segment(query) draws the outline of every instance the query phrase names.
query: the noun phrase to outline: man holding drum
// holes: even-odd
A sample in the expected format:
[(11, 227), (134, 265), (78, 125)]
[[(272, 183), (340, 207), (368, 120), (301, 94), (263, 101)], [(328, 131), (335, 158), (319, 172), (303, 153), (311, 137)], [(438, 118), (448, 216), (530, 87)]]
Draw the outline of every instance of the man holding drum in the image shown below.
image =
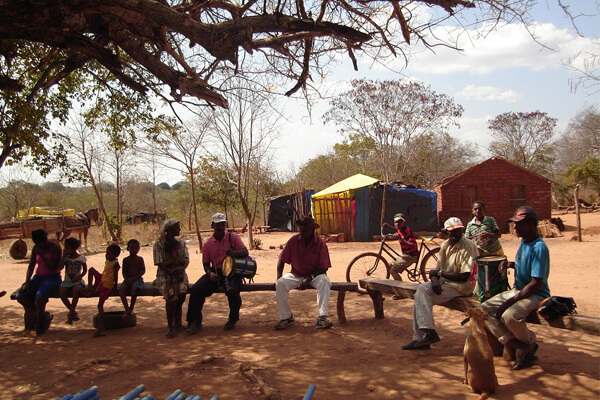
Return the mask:
[(225, 331), (233, 329), (239, 319), (239, 312), (242, 304), (242, 300), (240, 295), (242, 279), (241, 275), (224, 276), (222, 268), (225, 257), (245, 258), (249, 254), (246, 247), (238, 235), (230, 232), (226, 232), (227, 223), (225, 215), (221, 213), (217, 213), (212, 216), (211, 226), (215, 232), (204, 244), (202, 248), (203, 256), (203, 265), (206, 273), (196, 282), (190, 290), (190, 297), (187, 316), (188, 326), (187, 330), (188, 334), (195, 334), (202, 328), (202, 309), (206, 298), (215, 293), (219, 286), (225, 286), (230, 310), (228, 320), (224, 327)]
[(414, 296), (413, 325), (413, 340), (401, 348), (405, 350), (429, 349), (431, 344), (441, 341), (435, 329), (433, 314), (433, 305), (445, 303), (456, 297), (465, 296), (471, 296), (475, 285), (470, 282), (471, 272), (478, 254), (477, 246), (470, 240), (463, 237), (464, 226), (459, 218), (453, 217), (444, 222), (444, 229), (449, 237), (441, 246), (436, 269), (428, 272), (430, 281), (419, 285)]
[[(327, 329), (334, 325), (327, 318), (331, 284), (330, 280), (326, 273), (331, 266), (329, 253), (326, 243), (314, 232), (319, 226), (312, 217), (305, 217), (301, 220), (295, 221), (300, 233), (291, 237), (280, 254), (277, 267), (276, 298), (280, 321), (273, 327), (277, 330), (281, 330), (293, 325), (295, 321), (289, 305), (289, 291), (294, 288), (305, 289), (311, 286), (317, 289), (318, 316), (316, 323), (316, 329)], [(290, 273), (283, 274), (283, 270), (286, 263), (291, 264), (292, 269)]]
[(481, 308), (490, 315), (490, 319), (485, 322), (491, 333), (498, 338), (499, 342), (505, 345), (505, 349), (509, 351), (514, 349), (516, 361), (510, 369), (517, 370), (530, 366), (536, 359), (535, 354), (538, 348), (535, 333), (527, 329), (526, 318), (532, 311), (536, 310), (543, 299), (550, 296), (550, 291), (548, 286), (549, 266), (549, 250), (537, 231), (538, 220), (536, 210), (529, 206), (524, 206), (517, 209), (514, 215), (507, 221), (515, 223), (514, 227), (517, 236), (521, 237), (521, 243), (515, 258), (515, 262), (504, 261), (499, 267), (500, 273), (509, 268), (515, 268), (515, 281), (513, 289), (505, 291), (482, 303)]

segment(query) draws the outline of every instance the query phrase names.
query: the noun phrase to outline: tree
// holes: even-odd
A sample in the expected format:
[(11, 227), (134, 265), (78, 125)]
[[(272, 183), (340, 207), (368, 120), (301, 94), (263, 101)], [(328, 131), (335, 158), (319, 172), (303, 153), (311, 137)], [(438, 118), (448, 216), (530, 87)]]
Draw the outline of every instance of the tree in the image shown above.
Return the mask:
[(557, 120), (540, 111), (528, 112), (509, 112), (501, 114), (488, 121), (488, 127), (494, 140), (490, 143), (488, 149), (493, 155), (502, 157), (505, 159), (539, 174), (549, 176), (555, 153), (552, 141)]
[[(223, 77), (236, 74), (250, 78), (268, 72), (297, 82), (285, 93), (289, 95), (307, 87), (314, 74), (323, 74), (328, 62), (345, 52), (357, 68), (357, 54), (363, 54), (374, 59), (385, 60), (386, 56), (402, 56), (409, 59), (409, 44), (421, 43), (430, 48), (440, 45), (456, 48), (456, 43), (443, 41), (430, 33), (435, 27), (453, 19), (463, 26), (480, 29), (484, 34), (504, 21), (529, 22), (527, 12), (536, 3), (528, 1), (482, 0), (424, 0), (381, 2), (330, 3), (326, 0), (283, 2), (271, 0), (262, 2), (206, 2), (182, 0), (159, 1), (151, 0), (114, 0), (92, 1), (64, 0), (59, 3), (50, 0), (26, 1), (0, 0), (0, 40), (4, 42), (13, 39), (42, 43), (52, 48), (64, 60), (57, 69), (46, 77), (42, 87), (50, 87), (76, 71), (86, 68), (93, 60), (126, 85), (141, 93), (150, 90), (169, 101), (184, 102), (184, 96), (194, 96), (209, 103), (226, 106), (227, 102), (218, 87)], [(3, 74), (0, 78), (0, 88), (20, 89), (18, 80)], [(169, 88), (169, 96), (162, 93), (155, 80)], [(14, 49), (3, 53), (8, 60), (14, 58)], [(157, 79), (152, 81), (147, 74), (153, 75)], [(469, 10), (477, 7), (477, 13)]]
[[(202, 238), (199, 225), (197, 206), (197, 196), (198, 190), (197, 183), (198, 167), (200, 160), (200, 153), (203, 149), (205, 137), (208, 130), (208, 124), (196, 124), (194, 131), (172, 124), (164, 123), (162, 128), (152, 139), (148, 146), (154, 146), (158, 143), (157, 153), (168, 160), (175, 162), (175, 164), (168, 162), (166, 167), (179, 171), (188, 178), (191, 194), (191, 208), (197, 237), (199, 241), (199, 245), (200, 253), (202, 250)], [(171, 189), (176, 190), (181, 186), (176, 183)]]
[(435, 135), (423, 135), (415, 141), (415, 146), (417, 150), (411, 164), (407, 169), (405, 183), (410, 183), (426, 189), (433, 190), (435, 184), (441, 181), (445, 178), (465, 169), (478, 162), (479, 155), (477, 149), (474, 145), (468, 143), (464, 143), (446, 133)]
[(556, 142), (557, 148), (556, 168), (558, 173), (565, 171), (572, 164), (577, 164), (582, 162), (592, 156), (600, 156), (600, 111), (597, 106), (590, 106), (580, 112), (570, 121), (568, 126), (560, 137)]
[(577, 164), (573, 164), (565, 171), (564, 175), (566, 180), (574, 185), (576, 184), (580, 184), (586, 187), (590, 188), (596, 192), (597, 198), (600, 198), (600, 157), (590, 157), (585, 160)]
[(58, 73), (57, 66), (63, 62), (54, 50), (36, 43), (0, 39), (0, 83), (4, 75), (16, 83), (12, 88), (0, 90), (0, 167), (25, 162), (33, 166), (45, 176), (55, 165), (64, 165), (66, 160), (64, 150), (60, 142), (56, 141), (51, 145), (50, 139), (56, 139), (57, 135), (50, 127), (50, 119), (54, 118), (57, 123), (65, 123), (72, 100), (71, 92), (77, 89), (81, 82), (79, 74), (72, 74), (63, 80), (62, 89), (45, 88), (41, 83), (50, 75)]
[(212, 138), (222, 150), (224, 157), (223, 167), (227, 171), (231, 171), (230, 182), (236, 189), (238, 197), (247, 220), (249, 235), (250, 248), (253, 249), (252, 230), (259, 202), (261, 184), (271, 172), (268, 167), (271, 163), (270, 153), (273, 140), (279, 133), (276, 117), (280, 115), (270, 95), (261, 93), (255, 87), (236, 79), (229, 81), (229, 92), (230, 98), (229, 109), (217, 109), (212, 112), (204, 112), (205, 120), (210, 126), (210, 134)]
[(340, 132), (357, 138), (370, 139), (375, 147), (375, 155), (378, 159), (380, 174), (386, 183), (398, 178), (403, 180), (408, 167), (412, 162), (417, 149), (414, 144), (420, 136), (427, 134), (437, 134), (446, 132), (451, 124), (456, 124), (454, 120), (462, 115), (462, 107), (454, 103), (453, 99), (445, 95), (434, 92), (425, 84), (408, 80), (387, 81), (352, 80), (350, 89), (331, 101), (331, 108), (324, 116), (324, 121), (336, 123)]
[(224, 212), (231, 227), (236, 226), (233, 218), (233, 214), (229, 210), (237, 205), (239, 208), (238, 194), (235, 186), (231, 181), (231, 177), (227, 168), (223, 168), (223, 163), (219, 161), (219, 157), (215, 156), (208, 156), (206, 157), (201, 157), (199, 163), (198, 186), (203, 188), (199, 195), (200, 200), (205, 204), (210, 205), (217, 206)]

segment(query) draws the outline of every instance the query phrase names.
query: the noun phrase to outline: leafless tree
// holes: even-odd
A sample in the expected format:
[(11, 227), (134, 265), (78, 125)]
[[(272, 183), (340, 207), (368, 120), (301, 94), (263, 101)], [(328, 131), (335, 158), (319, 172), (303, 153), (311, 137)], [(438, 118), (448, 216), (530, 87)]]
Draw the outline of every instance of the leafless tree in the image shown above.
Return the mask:
[(110, 219), (105, 204), (102, 191), (102, 184), (106, 171), (108, 158), (108, 154), (107, 150), (109, 147), (106, 137), (97, 133), (87, 126), (81, 115), (76, 115), (71, 119), (71, 123), (65, 128), (65, 136), (68, 141), (68, 147), (73, 156), (71, 158), (69, 164), (62, 169), (61, 174), (71, 182), (89, 183), (92, 187), (97, 198), (100, 211), (104, 217), (105, 224), (104, 225), (113, 241), (120, 239), (110, 223)]
[(273, 140), (278, 136), (279, 130), (277, 119), (281, 114), (273, 102), (273, 98), (267, 94), (261, 93), (254, 88), (239, 80), (235, 79), (228, 83), (232, 88), (227, 91), (230, 100), (228, 109), (217, 109), (211, 112), (207, 111), (203, 114), (210, 125), (210, 135), (224, 154), (224, 168), (232, 171), (231, 182), (235, 185), (239, 199), (247, 219), (250, 246), (253, 247), (252, 230), (260, 196), (260, 189), (261, 183), (266, 181), (269, 170)]
[(156, 146), (156, 153), (169, 161), (164, 166), (180, 172), (184, 175), (188, 177), (191, 187), (191, 209), (194, 219), (194, 223), (197, 237), (199, 241), (199, 250), (202, 251), (202, 238), (199, 225), (197, 206), (197, 176), (201, 153), (204, 149), (204, 143), (208, 127), (206, 124), (196, 124), (193, 129), (189, 129), (179, 126), (165, 125), (160, 133), (154, 138), (153, 143), (147, 144), (150, 146)]

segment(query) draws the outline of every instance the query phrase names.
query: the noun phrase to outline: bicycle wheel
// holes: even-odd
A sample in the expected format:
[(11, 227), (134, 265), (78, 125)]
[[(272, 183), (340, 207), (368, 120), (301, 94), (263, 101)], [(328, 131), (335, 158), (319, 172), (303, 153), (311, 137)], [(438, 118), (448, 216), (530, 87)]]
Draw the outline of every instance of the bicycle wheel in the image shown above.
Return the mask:
[[(359, 280), (369, 277), (380, 279), (388, 279), (390, 275), (388, 261), (383, 257), (377, 253), (371, 252), (363, 253), (355, 257), (349, 264), (347, 268), (346, 275), (347, 282), (354, 282), (358, 283)], [(363, 293), (367, 292), (359, 288), (359, 292)]]
[(420, 270), (421, 278), (425, 282), (429, 281), (428, 275), (428, 271), (431, 270), (436, 269), (438, 257), (437, 253), (440, 251), (440, 247), (437, 247), (430, 250), (423, 258), (420, 265)]

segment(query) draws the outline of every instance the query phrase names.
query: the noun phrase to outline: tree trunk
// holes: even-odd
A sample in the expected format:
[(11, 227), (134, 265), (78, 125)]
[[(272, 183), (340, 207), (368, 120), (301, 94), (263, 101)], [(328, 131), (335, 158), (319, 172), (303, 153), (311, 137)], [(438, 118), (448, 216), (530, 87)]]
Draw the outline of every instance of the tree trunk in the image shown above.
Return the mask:
[(579, 184), (577, 184), (574, 190), (574, 194), (575, 206), (576, 214), (577, 234), (577, 238), (580, 243), (582, 241), (581, 228), (580, 210), (579, 195)]
[(194, 172), (191, 168), (189, 172), (190, 173), (192, 201), (192, 206), (196, 233), (199, 243), (199, 250), (202, 254), (202, 238), (199, 227), (197, 210), (196, 197), (196, 187), (195, 176)]

